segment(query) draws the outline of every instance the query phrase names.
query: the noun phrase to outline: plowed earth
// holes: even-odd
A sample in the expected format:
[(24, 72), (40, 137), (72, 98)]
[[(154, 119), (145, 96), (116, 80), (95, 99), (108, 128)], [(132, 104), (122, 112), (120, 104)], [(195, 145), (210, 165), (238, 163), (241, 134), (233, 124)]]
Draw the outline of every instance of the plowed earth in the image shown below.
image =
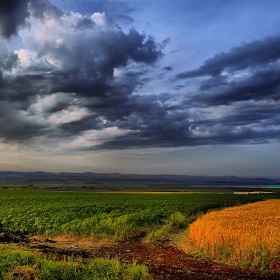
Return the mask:
[(112, 258), (117, 257), (123, 262), (131, 262), (135, 261), (139, 264), (144, 264), (149, 268), (150, 279), (159, 280), (165, 280), (169, 279), (176, 280), (196, 280), (221, 279), (225, 280), (230, 279), (249, 279), (260, 280), (265, 279), (276, 280), (280, 280), (280, 275), (272, 272), (264, 272), (256, 270), (242, 269), (230, 266), (217, 262), (210, 261), (203, 259), (195, 259), (183, 251), (170, 240), (167, 239), (153, 244), (143, 244), (139, 237), (125, 242), (106, 242), (100, 243), (89, 242), (64, 238), (57, 238), (49, 239), (45, 237), (27, 237), (26, 235), (18, 234), (13, 235), (3, 232), (0, 235), (0, 243), (24, 243), (30, 250), (40, 252), (47, 255), (54, 255), (61, 259), (67, 256), (78, 256), (83, 258), (86, 263), (87, 258), (100, 257), (107, 257)]

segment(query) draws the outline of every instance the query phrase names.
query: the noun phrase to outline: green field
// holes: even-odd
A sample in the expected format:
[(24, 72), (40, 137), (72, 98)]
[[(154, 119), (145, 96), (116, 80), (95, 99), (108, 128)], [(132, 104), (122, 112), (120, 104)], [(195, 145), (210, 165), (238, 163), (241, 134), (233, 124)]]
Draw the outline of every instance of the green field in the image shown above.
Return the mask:
[[(128, 240), (135, 237), (140, 236), (145, 243), (153, 242), (175, 233), (179, 233), (200, 216), (209, 211), (270, 198), (279, 198), (279, 195), (253, 195), (211, 194), (157, 193), (103, 193), (68, 191), (47, 191), (37, 190), (1, 189), (0, 194), (0, 234), (21, 233), (25, 235), (43, 235), (52, 236), (64, 234), (80, 235), (84, 238), (105, 237), (114, 240)], [(28, 244), (0, 244), (0, 279), (59, 279), (63, 280), (82, 279), (128, 279), (141, 280), (150, 279), (148, 266), (142, 264), (121, 262), (117, 259), (99, 258), (94, 257), (86, 260), (74, 256), (62, 259), (53, 254), (42, 254), (31, 249)]]
[(204, 213), (210, 210), (252, 202), (258, 201), (270, 197), (266, 195), (240, 195), (218, 194), (147, 194), (135, 193), (131, 194), (109, 193), (69, 192), (41, 191), (37, 190), (32, 191), (28, 190), (0, 190), (0, 221), (2, 229), (12, 232), (21, 232), (31, 234), (44, 234), (51, 235), (72, 233), (73, 234), (100, 234), (112, 236), (118, 239), (126, 239), (133, 236), (137, 236), (144, 228), (148, 231), (157, 226), (158, 227), (170, 222), (170, 217), (174, 219), (174, 214), (185, 217), (185, 223), (193, 221), (199, 214)]

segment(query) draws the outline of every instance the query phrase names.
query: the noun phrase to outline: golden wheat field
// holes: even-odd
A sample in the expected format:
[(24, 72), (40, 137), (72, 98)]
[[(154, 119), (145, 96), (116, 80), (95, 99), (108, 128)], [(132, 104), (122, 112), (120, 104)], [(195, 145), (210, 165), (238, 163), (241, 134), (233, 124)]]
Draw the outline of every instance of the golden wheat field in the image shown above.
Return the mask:
[(275, 199), (246, 205), (228, 208), (221, 211), (208, 213), (190, 225), (187, 235), (184, 237), (181, 245), (185, 251), (198, 253), (203, 255), (209, 256), (214, 259), (222, 260), (235, 265), (280, 271), (280, 200)]

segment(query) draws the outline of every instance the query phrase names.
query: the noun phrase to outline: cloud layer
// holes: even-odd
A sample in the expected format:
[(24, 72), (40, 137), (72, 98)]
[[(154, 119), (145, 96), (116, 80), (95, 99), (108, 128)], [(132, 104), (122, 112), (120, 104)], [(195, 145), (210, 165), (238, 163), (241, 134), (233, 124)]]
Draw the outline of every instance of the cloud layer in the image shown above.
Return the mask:
[[(176, 66), (159, 67), (158, 64), (164, 55), (164, 49), (167, 41), (157, 42), (153, 37), (140, 33), (133, 27), (126, 33), (114, 22), (114, 18), (107, 17), (105, 13), (94, 13), (90, 16), (60, 10), (46, 0), (22, 0), (20, 1), (4, 1), (0, 9), (0, 29), (2, 34), (0, 52), (0, 139), (6, 143), (19, 143), (25, 145), (52, 149), (53, 145), (65, 150), (77, 150), (118, 149), (156, 147), (173, 147), (238, 143), (264, 143), (278, 141), (280, 134), (279, 123), (280, 49), (279, 51), (280, 36), (276, 35), (257, 40), (234, 47), (227, 52), (219, 53), (208, 59), (197, 69), (176, 74)], [(155, 79), (166, 86), (165, 92), (142, 92), (143, 86), (156, 84)], [(19, 36), (22, 42), (20, 47), (12, 48), (8, 40), (13, 36)], [(175, 76), (169, 81), (163, 80), (166, 74)], [(188, 81), (193, 84), (192, 91), (187, 88)]]

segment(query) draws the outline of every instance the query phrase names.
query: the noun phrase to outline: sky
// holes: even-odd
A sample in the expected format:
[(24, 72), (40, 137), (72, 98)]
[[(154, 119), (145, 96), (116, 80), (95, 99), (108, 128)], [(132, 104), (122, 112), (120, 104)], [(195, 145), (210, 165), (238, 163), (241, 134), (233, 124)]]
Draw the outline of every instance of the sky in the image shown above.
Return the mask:
[(225, 1), (221, 0), (78, 0), (5, 0), (0, 3), (0, 170), (66, 172), (88, 172), (158, 174), (263, 176), (280, 176), (280, 20), (279, 15), (280, 1), (246, 0)]

